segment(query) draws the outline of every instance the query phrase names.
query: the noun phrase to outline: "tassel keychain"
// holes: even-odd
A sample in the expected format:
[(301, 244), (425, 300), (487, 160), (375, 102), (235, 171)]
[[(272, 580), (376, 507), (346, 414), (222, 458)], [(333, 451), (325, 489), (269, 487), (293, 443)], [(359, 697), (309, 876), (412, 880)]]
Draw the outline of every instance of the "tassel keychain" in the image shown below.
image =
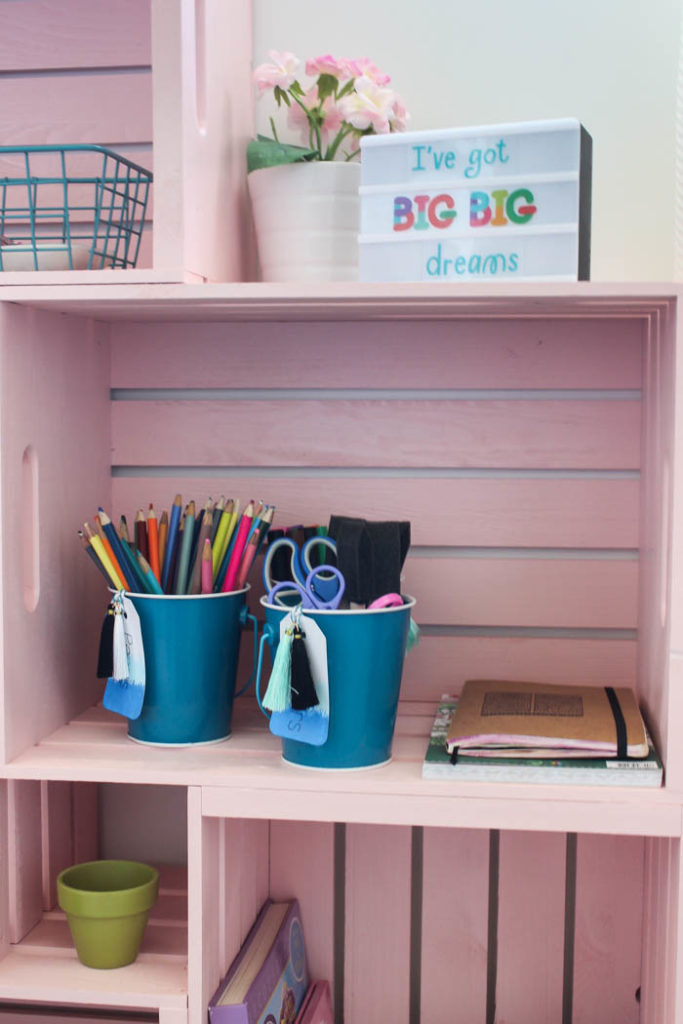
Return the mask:
[(295, 625), (292, 638), (291, 653), (291, 680), (290, 684), (291, 696), (291, 709), (298, 711), (303, 711), (317, 706), (319, 702), (310, 668), (305, 639), (306, 635), (299, 626)]
[(112, 602), (108, 606), (101, 629), (98, 657), (97, 670), (97, 678), (107, 678), (113, 674), (114, 669), (113, 654), (114, 632), (114, 607)]
[(267, 688), (263, 698), (263, 706), (269, 710), (275, 712), (287, 710), (291, 705), (291, 656), (294, 631), (296, 624), (290, 615), (290, 623), (281, 635)]

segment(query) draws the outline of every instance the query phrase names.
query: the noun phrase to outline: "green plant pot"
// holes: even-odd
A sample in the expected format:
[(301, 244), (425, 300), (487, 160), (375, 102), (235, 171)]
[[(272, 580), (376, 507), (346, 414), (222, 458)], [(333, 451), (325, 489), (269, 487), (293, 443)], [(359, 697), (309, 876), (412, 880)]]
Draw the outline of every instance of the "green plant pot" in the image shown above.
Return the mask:
[(79, 959), (85, 966), (103, 969), (120, 967), (133, 962), (138, 955), (149, 913), (158, 896), (159, 874), (155, 868), (137, 862), (121, 860), (100, 860), (75, 865), (63, 870), (57, 877), (57, 893), (59, 906), (64, 910)]

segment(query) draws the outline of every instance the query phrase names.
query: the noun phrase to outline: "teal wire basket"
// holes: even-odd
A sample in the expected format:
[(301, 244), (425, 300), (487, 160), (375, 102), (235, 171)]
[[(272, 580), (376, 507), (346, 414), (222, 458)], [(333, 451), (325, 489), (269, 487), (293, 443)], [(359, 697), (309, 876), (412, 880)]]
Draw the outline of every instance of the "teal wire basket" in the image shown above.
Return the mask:
[(136, 267), (153, 175), (147, 170), (103, 147), (95, 145), (36, 146), (0, 146), (0, 270), (42, 270), (131, 268)]

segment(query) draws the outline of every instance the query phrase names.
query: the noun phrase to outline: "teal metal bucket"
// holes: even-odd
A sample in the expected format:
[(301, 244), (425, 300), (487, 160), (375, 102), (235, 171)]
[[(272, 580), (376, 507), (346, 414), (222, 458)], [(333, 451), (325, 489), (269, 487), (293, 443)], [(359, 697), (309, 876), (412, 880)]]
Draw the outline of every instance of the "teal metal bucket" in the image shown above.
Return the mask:
[[(285, 738), (281, 740), (284, 761), (305, 767), (332, 770), (369, 768), (390, 762), (402, 674), (414, 597), (405, 597), (403, 606), (378, 609), (344, 610), (304, 610), (302, 615), (313, 618), (325, 635), (327, 646), (330, 712), (328, 738), (321, 746), (315, 746)], [(269, 644), (273, 661), (279, 642), (280, 622), (290, 609), (266, 603), (266, 598), (261, 598), (266, 617), (264, 635)], [(257, 670), (257, 696), (260, 690), (260, 678)]]
[(139, 615), (145, 656), (146, 682), (143, 707), (139, 718), (128, 722), (128, 734), (131, 739), (147, 744), (177, 746), (214, 743), (229, 738), (241, 632), (249, 617), (245, 603), (246, 589), (233, 592), (192, 596), (128, 595)]

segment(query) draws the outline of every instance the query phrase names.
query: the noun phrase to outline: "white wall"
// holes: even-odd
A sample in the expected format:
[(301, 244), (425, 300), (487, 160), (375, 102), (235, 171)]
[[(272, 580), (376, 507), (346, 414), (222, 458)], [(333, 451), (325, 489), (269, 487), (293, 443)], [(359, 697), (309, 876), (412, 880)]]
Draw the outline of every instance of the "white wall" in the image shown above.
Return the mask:
[[(370, 56), (389, 75), (411, 113), (410, 130), (562, 117), (578, 117), (592, 135), (594, 153), (592, 259), (592, 280), (670, 280), (674, 275), (674, 181), (676, 80), (680, 30), (680, 0), (479, 0), (467, 3), (451, 0), (349, 0), (328, 5), (315, 0), (254, 0), (254, 64), (267, 60), (267, 49), (291, 50), (302, 59), (328, 52), (338, 57)], [(268, 134), (267, 104), (256, 102), (257, 128)]]

